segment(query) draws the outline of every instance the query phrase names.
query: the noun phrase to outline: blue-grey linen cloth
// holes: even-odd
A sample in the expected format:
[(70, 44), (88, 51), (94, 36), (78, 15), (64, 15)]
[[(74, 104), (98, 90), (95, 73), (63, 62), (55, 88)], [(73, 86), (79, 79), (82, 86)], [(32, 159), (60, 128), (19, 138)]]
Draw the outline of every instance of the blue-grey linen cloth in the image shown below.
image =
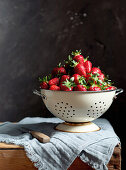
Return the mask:
[[(72, 133), (62, 132), (54, 130), (54, 127), (59, 123), (63, 121), (57, 118), (39, 118), (41, 117), (33, 118), (28, 117), (15, 124), (10, 122), (6, 122), (0, 125), (0, 142), (12, 143), (23, 146), (25, 150), (27, 155), (29, 158), (39, 170), (66, 170), (70, 166), (77, 156), (79, 156), (81, 160), (88, 164), (92, 167), (97, 170), (106, 170), (108, 166), (106, 166), (110, 159), (112, 155), (115, 146), (120, 142), (118, 137), (115, 133), (110, 123), (106, 119), (100, 118), (92, 122), (97, 124), (101, 129), (100, 131), (85, 133)], [(38, 131), (42, 132), (51, 137), (50, 143), (41, 143), (35, 138), (33, 138), (28, 132), (31, 130)]]

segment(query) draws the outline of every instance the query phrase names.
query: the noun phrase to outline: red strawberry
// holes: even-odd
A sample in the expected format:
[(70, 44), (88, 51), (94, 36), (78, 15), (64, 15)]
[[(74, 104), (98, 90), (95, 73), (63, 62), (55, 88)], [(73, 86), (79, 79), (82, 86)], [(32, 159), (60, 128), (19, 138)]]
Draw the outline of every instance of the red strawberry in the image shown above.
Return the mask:
[(51, 86), (52, 85), (58, 85), (59, 83), (59, 78), (55, 77), (57, 78), (54, 78), (50, 80), (49, 80), (48, 84)]
[(84, 65), (82, 64), (84, 64), (84, 59), (82, 55), (75, 55), (77, 56), (73, 57), (73, 61), (74, 60), (80, 64)]
[(101, 70), (97, 67), (93, 67), (91, 71), (93, 75), (94, 74), (98, 74), (96, 73), (101, 74)]
[(74, 67), (74, 71), (75, 73), (80, 75), (86, 77), (86, 70), (84, 66), (78, 63), (76, 63)]
[(49, 85), (48, 87), (48, 79), (50, 78), (50, 74), (49, 76), (46, 76), (41, 79), (39, 76), (40, 88), (43, 89), (48, 89)]
[(72, 91), (73, 90), (73, 86), (71, 82), (68, 80), (65, 81), (60, 84), (60, 89), (63, 91)]
[[(80, 74), (78, 75), (82, 76), (86, 77), (86, 70), (84, 66), (84, 64), (80, 64), (80, 62), (75, 62), (77, 61), (73, 60), (71, 56), (69, 55), (67, 60), (65, 61), (67, 65), (68, 67), (69, 65), (68, 69), (69, 67), (68, 73), (70, 71), (71, 74), (72, 72), (73, 71), (75, 72), (73, 73)], [(73, 69), (71, 68), (75, 68)], [(70, 70), (72, 69), (72, 71)]]
[(117, 88), (113, 86), (109, 86), (111, 87), (107, 87), (106, 90), (115, 90)]
[(90, 73), (92, 69), (92, 63), (88, 60), (84, 62), (84, 66), (86, 70), (87, 73)]
[(84, 62), (84, 58), (81, 54), (81, 50), (78, 51), (77, 49), (75, 52), (72, 52), (72, 55), (74, 55), (73, 60), (74, 60), (80, 64), (82, 64), (83, 66)]
[(51, 85), (49, 89), (49, 90), (53, 90), (58, 91), (60, 90), (60, 87), (56, 85)]
[(92, 75), (91, 74), (87, 74), (86, 77), (86, 78), (87, 83), (90, 79)]
[(96, 86), (90, 86), (89, 91), (101, 91), (101, 88)]
[(105, 77), (103, 73), (100, 73), (98, 77), (100, 81), (101, 79), (103, 81)]
[(64, 91), (72, 91), (73, 89), (73, 87), (68, 87), (64, 85), (60, 85), (61, 90)]
[(70, 79), (70, 75), (63, 75), (60, 80), (60, 84), (65, 81)]
[(41, 82), (40, 84), (40, 88), (43, 89), (48, 89), (48, 85), (47, 82)]
[(86, 84), (85, 77), (79, 75), (79, 74), (75, 74), (69, 79), (77, 85), (85, 85)]
[(86, 87), (82, 85), (76, 85), (78, 86), (74, 87), (74, 91), (87, 91)]
[(86, 79), (87, 83), (90, 83), (88, 84), (93, 85), (99, 83), (99, 79), (97, 74), (95, 74), (89, 73), (88, 75), (87, 73)]
[(62, 64), (60, 62), (59, 65), (52, 70), (52, 75), (62, 74), (66, 74), (66, 71), (64, 67), (60, 65)]
[(79, 78), (82, 77), (78, 74), (74, 74), (71, 78), (71, 80), (73, 80), (74, 81), (76, 85), (81, 84), (79, 82)]
[(58, 74), (58, 67), (54, 67), (56, 68), (53, 68), (52, 73), (52, 75), (54, 75)]

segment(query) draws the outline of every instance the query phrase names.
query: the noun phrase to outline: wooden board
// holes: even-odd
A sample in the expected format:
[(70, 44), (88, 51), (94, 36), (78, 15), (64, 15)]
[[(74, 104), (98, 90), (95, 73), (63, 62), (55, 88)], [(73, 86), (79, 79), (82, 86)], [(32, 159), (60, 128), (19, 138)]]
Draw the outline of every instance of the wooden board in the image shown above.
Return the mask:
[(8, 144), (0, 143), (0, 170), (27, 170), (25, 169), (30, 170), (36, 170), (36, 169), (33, 164), (28, 158), (26, 155), (25, 151), (24, 151), (23, 147), (18, 146), (16, 145)]
[[(0, 143), (0, 170), (35, 170), (38, 168), (35, 168), (33, 164), (26, 155), (26, 154), (23, 147), (16, 145), (10, 144)], [(114, 152), (110, 161), (108, 165), (108, 169), (111, 170), (121, 170), (121, 150), (120, 145), (117, 145), (117, 147), (115, 147)], [(83, 162), (81, 161), (79, 157), (77, 157), (72, 164), (68, 169), (69, 170), (83, 170), (81, 169), (88, 170), (93, 170), (92, 168)]]
[[(0, 143), (0, 170), (27, 170), (25, 169), (30, 170), (35, 170), (38, 168), (35, 168), (33, 164), (26, 155), (26, 154), (23, 147), (16, 145), (10, 144)], [(84, 170), (92, 170), (92, 168), (85, 164), (78, 158), (77, 158), (70, 167), (69, 170), (76, 170), (77, 167), (78, 170), (82, 170), (82, 167), (87, 168)], [(84, 166), (85, 165), (87, 166)]]
[(0, 143), (0, 150), (5, 149), (20, 149), (24, 150), (25, 149), (21, 146), (12, 144)]

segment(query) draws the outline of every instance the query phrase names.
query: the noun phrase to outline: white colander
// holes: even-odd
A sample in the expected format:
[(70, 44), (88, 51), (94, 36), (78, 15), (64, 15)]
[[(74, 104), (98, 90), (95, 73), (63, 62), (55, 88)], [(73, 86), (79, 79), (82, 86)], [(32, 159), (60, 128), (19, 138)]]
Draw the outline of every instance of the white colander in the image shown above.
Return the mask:
[(55, 116), (65, 121), (64, 123), (60, 124), (56, 127), (56, 129), (69, 132), (86, 132), (99, 130), (98, 126), (90, 122), (96, 119), (105, 113), (113, 102), (113, 100), (118, 94), (123, 92), (123, 89), (118, 89), (107, 91), (60, 91), (56, 91), (46, 90), (42, 89), (40, 92), (36, 90), (35, 89), (34, 94), (36, 94), (42, 97), (44, 103), (49, 111)]

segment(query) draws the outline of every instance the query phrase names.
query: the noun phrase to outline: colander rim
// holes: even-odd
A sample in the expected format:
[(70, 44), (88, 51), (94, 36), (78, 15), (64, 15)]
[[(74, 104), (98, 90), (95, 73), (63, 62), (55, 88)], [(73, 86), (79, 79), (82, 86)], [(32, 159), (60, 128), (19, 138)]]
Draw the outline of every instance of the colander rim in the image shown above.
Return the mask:
[(117, 88), (116, 88), (112, 90), (108, 90), (94, 91), (58, 91), (54, 90), (42, 89), (39, 90), (43, 91), (47, 91), (56, 92), (60, 92), (73, 93), (96, 93), (109, 92), (115, 91), (115, 92), (119, 89)]

